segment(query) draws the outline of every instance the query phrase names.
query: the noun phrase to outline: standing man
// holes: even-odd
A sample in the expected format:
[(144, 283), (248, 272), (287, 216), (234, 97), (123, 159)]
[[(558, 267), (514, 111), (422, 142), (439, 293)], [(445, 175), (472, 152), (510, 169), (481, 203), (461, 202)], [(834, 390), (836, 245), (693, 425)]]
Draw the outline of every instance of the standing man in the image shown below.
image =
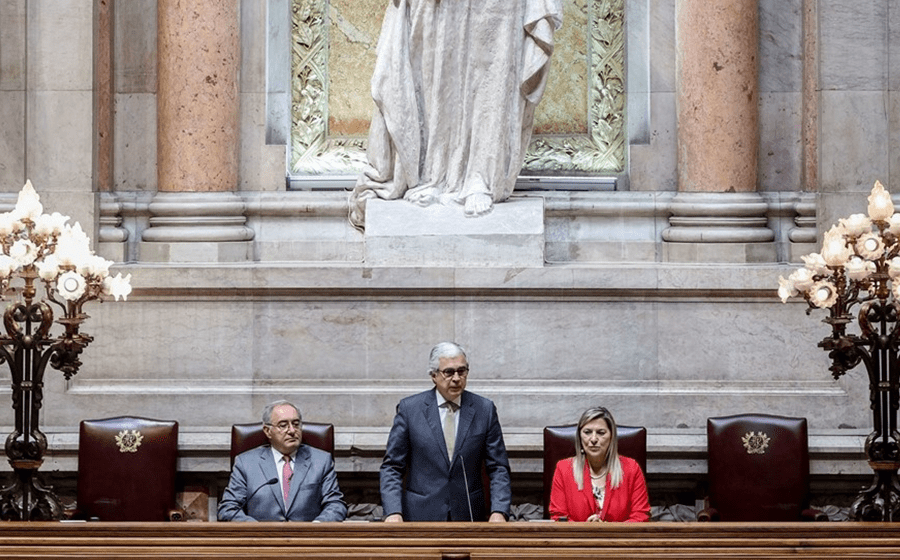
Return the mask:
[(341, 521), (346, 517), (347, 509), (338, 485), (332, 457), (327, 452), (302, 444), (302, 421), (299, 409), (288, 401), (277, 401), (266, 406), (262, 414), (263, 430), (270, 443), (242, 453), (236, 457), (230, 480), (218, 509), (218, 521)]
[[(490, 512), (489, 521), (504, 521), (508, 518), (511, 498), (509, 462), (496, 409), (492, 401), (465, 390), (469, 370), (466, 354), (460, 346), (451, 342), (442, 342), (432, 349), (429, 361), (429, 373), (436, 388), (400, 400), (388, 440), (386, 452), (380, 471), (380, 488), (385, 521), (437, 521), (484, 520), (486, 512)], [(490, 482), (490, 503), (486, 505), (485, 492), (482, 481), (482, 463), (486, 469)]]

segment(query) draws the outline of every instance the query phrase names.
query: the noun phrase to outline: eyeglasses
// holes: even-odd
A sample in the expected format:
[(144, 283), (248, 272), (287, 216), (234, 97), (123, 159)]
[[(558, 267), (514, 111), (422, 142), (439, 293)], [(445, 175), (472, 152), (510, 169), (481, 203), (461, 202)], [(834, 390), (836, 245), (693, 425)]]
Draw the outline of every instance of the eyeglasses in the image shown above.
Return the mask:
[(463, 366), (455, 369), (451, 368), (447, 368), (442, 370), (435, 370), (442, 374), (443, 378), (450, 379), (455, 375), (459, 375), (460, 378), (465, 378), (469, 372), (469, 368), (467, 366)]
[(300, 430), (302, 426), (301, 420), (287, 421), (286, 420), (273, 425), (273, 424), (268, 423), (264, 425), (271, 427), (276, 429), (281, 432), (287, 432), (290, 427), (292, 427), (296, 430)]

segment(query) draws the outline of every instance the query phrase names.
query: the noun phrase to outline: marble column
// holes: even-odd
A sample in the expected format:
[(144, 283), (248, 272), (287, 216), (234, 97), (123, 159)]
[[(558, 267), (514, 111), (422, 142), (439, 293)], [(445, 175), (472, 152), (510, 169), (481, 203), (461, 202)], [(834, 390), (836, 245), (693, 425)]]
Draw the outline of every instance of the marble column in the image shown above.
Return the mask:
[[(254, 233), (246, 226), (245, 205), (236, 192), (239, 180), (239, 142), (240, 9), (238, 0), (159, 0), (157, 6), (158, 78), (157, 109), (158, 193), (151, 203), (149, 227), (144, 231), (140, 259), (155, 261), (203, 261), (244, 260), (249, 258), (249, 242)], [(178, 247), (178, 243), (192, 243), (192, 248)]]
[(673, 261), (703, 261), (754, 262), (775, 260), (774, 232), (767, 227), (767, 205), (757, 192), (758, 138), (758, 0), (676, 0), (677, 76), (676, 94), (678, 135), (677, 140), (678, 194), (672, 201), (670, 227), (663, 232), (666, 259)]

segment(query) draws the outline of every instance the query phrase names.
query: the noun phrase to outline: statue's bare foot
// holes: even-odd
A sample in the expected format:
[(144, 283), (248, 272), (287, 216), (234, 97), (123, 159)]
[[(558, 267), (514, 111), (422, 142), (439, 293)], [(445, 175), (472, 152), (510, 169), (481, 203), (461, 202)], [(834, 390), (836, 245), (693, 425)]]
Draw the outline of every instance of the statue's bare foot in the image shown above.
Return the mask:
[(418, 188), (407, 191), (403, 199), (420, 206), (428, 206), (437, 202), (439, 193), (437, 188), (433, 187), (426, 187), (422, 188)]
[(464, 212), (467, 217), (472, 217), (484, 215), (492, 211), (493, 203), (489, 195), (482, 193), (476, 193), (466, 197), (465, 202)]

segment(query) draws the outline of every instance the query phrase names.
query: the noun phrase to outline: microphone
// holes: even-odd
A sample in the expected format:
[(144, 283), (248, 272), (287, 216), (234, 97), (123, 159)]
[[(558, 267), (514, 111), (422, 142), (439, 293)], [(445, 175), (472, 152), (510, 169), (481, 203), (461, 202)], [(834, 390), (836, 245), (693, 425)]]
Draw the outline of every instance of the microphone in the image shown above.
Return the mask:
[(462, 453), (457, 456), (459, 456), (462, 468), (466, 493), (467, 502), (470, 515), (470, 521), (474, 522), (474, 518), (470, 494), (467, 479), (466, 470)]
[(279, 481), (277, 477), (273, 477), (253, 490), (242, 502), (240, 506), (232, 515), (229, 519), (230, 522), (236, 517), (237, 513), (243, 511), (244, 507), (248, 504), (251, 498), (263, 488), (270, 485), (277, 484)]

